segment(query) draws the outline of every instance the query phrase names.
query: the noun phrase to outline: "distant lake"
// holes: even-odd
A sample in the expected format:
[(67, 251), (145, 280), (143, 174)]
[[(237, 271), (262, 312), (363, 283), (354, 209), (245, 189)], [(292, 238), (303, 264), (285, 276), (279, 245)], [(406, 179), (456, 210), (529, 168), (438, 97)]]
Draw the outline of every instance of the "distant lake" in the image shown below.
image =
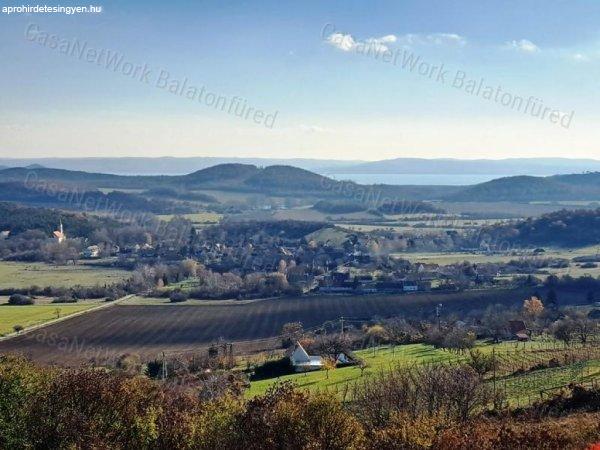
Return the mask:
[(338, 180), (350, 180), (362, 184), (379, 184), (402, 185), (470, 185), (484, 182), (511, 175), (493, 174), (369, 174), (364, 174), (358, 173), (354, 174), (332, 173), (326, 174), (322, 174)]

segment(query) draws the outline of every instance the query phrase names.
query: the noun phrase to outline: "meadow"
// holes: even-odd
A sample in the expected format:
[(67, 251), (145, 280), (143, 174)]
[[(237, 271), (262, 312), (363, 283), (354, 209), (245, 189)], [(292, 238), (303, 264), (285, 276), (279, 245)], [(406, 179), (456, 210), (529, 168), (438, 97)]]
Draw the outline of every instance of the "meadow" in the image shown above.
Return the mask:
[[(189, 220), (195, 224), (210, 224), (217, 223), (221, 220), (222, 216), (221, 214), (209, 212), (199, 212), (197, 213), (184, 214), (179, 215)], [(169, 221), (176, 216), (168, 213), (168, 215), (158, 215), (157, 217), (161, 220), (165, 221)]]
[(6, 304), (7, 297), (0, 297), (0, 336), (14, 332), (13, 326), (19, 325), (25, 328), (41, 324), (45, 322), (70, 315), (78, 312), (87, 310), (99, 304), (99, 302), (91, 302), (91, 301), (74, 304), (53, 304), (46, 302), (42, 304), (17, 306)]
[(35, 286), (44, 287), (48, 286), (57, 287), (89, 286), (110, 284), (122, 281), (130, 276), (130, 272), (124, 270), (100, 267), (91, 265), (80, 264), (59, 266), (41, 263), (7, 262), (3, 260), (0, 264), (0, 289), (8, 289), (12, 288), (19, 289)]

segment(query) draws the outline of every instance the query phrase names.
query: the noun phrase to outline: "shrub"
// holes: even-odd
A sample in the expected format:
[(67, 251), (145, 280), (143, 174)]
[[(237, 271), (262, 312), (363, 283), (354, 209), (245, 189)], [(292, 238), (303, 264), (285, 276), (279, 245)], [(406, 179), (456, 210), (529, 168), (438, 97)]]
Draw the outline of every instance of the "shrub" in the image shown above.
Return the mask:
[(363, 448), (364, 436), (363, 428), (356, 418), (346, 411), (338, 400), (331, 396), (310, 394), (294, 390), (290, 384), (284, 383), (272, 388), (263, 396), (250, 400), (245, 409), (237, 418), (235, 425), (235, 432), (239, 443), (243, 442), (243, 447), (249, 449), (327, 449), (334, 450)]
[(11, 305), (32, 305), (34, 304), (34, 300), (30, 297), (22, 294), (14, 294), (9, 297), (9, 299), (8, 303)]
[(186, 301), (188, 298), (188, 294), (180, 290), (176, 290), (172, 292), (171, 292), (169, 296), (170, 301), (174, 303)]
[(119, 357), (116, 363), (116, 367), (121, 370), (127, 373), (132, 375), (139, 374), (142, 368), (141, 359), (139, 355), (130, 353), (126, 353)]
[(61, 296), (56, 298), (52, 300), (52, 303), (76, 303), (77, 301), (77, 299), (70, 295), (63, 295)]
[(290, 363), (289, 358), (285, 357), (280, 359), (268, 361), (259, 366), (255, 368), (254, 372), (251, 377), (252, 381), (277, 377), (289, 374), (294, 373), (293, 368)]
[(474, 369), (478, 374), (482, 376), (494, 369), (495, 361), (494, 355), (490, 354), (485, 354), (479, 350), (475, 349), (470, 349), (469, 352), (470, 358), (467, 363), (470, 367)]
[(403, 413), (416, 417), (420, 416), (429, 417), (440, 415), (452, 420), (464, 421), (487, 406), (492, 399), (489, 388), (475, 371), (470, 366), (447, 367), (439, 365), (437, 366), (427, 366), (417, 369), (398, 368), (386, 373), (380, 373), (371, 381), (357, 386), (354, 393), (353, 406), (358, 416), (370, 426), (384, 426), (394, 414)]

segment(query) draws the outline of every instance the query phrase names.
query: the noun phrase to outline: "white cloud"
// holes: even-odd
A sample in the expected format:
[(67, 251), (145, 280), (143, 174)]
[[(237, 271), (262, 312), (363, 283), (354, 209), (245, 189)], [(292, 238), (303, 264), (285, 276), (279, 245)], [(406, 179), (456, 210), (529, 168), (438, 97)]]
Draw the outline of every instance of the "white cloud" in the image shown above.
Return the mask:
[(343, 51), (350, 51), (354, 49), (357, 44), (353, 37), (350, 34), (334, 33), (327, 38), (327, 42), (331, 45)]
[(399, 41), (405, 45), (409, 46), (416, 45), (425, 45), (448, 46), (459, 46), (461, 47), (466, 45), (467, 41), (463, 36), (453, 33), (432, 33), (430, 34), (406, 34), (400, 37)]
[(388, 44), (396, 42), (397, 38), (395, 35), (388, 35), (377, 38), (368, 38), (363, 41), (356, 41), (353, 36), (349, 34), (337, 33), (333, 33), (327, 38), (327, 42), (331, 45), (345, 52), (353, 51), (358, 49), (369, 50), (379, 53), (384, 52), (389, 50)]
[(522, 39), (518, 41), (514, 40), (506, 43), (506, 48), (518, 51), (523, 53), (532, 54), (540, 51), (539, 47), (532, 42), (526, 39)]
[(432, 45), (439, 46), (462, 46), (466, 45), (466, 39), (458, 34), (450, 33), (416, 34), (406, 34), (399, 37), (395, 35), (391, 34), (380, 37), (373, 37), (367, 38), (361, 41), (354, 38), (351, 34), (347, 34), (336, 32), (327, 37), (326, 42), (335, 47), (343, 51), (348, 52), (357, 50), (362, 51), (371, 51), (375, 53), (382, 53), (390, 50), (390, 44), (399, 44), (403, 46)]

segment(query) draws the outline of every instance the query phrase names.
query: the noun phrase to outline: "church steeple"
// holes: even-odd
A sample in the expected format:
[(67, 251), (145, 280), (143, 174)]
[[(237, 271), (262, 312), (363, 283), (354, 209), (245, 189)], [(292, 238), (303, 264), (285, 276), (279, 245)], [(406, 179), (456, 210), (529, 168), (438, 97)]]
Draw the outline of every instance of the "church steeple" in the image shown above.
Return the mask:
[(61, 243), (66, 240), (66, 236), (64, 232), (62, 221), (62, 219), (60, 219), (59, 226), (59, 230), (55, 231), (54, 232), (53, 234), (56, 239), (57, 239), (58, 243)]

